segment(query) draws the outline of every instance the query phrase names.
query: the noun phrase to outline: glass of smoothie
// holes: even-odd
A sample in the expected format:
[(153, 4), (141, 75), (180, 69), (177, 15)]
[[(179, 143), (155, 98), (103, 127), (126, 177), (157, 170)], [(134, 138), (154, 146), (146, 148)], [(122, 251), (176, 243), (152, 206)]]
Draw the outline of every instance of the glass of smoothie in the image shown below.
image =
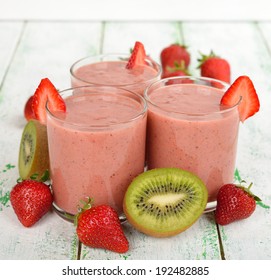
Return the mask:
[(73, 64), (70, 69), (72, 87), (87, 85), (102, 85), (126, 88), (143, 96), (145, 88), (151, 83), (159, 79), (161, 72), (161, 66), (149, 57), (145, 57), (145, 65), (138, 65), (131, 69), (126, 69), (126, 65), (131, 54), (103, 54), (101, 55), (91, 56), (80, 59)]
[(147, 112), (146, 102), (142, 96), (128, 90), (113, 87), (97, 86), (83, 86), (65, 90), (60, 92), (66, 103), (66, 112), (51, 112), (47, 106), (47, 127), (50, 163), (50, 174), (54, 198), (54, 208), (64, 217), (71, 216), (77, 213), (80, 200), (84, 200), (89, 197), (94, 199), (93, 205), (107, 204), (113, 207), (122, 216), (122, 203), (125, 191), (133, 178), (144, 171)]
[(207, 78), (185, 77), (175, 77), (173, 78), (163, 79), (148, 86), (144, 95), (148, 105), (147, 138), (147, 164), (149, 169), (164, 167), (177, 167), (192, 172), (200, 177), (207, 187), (209, 194), (208, 202), (205, 212), (211, 211), (216, 208), (216, 198), (219, 188), (224, 184), (232, 182), (234, 178), (239, 126), (240, 120), (238, 110), (238, 105), (240, 101), (232, 107), (227, 107), (220, 105), (220, 101), (225, 91), (229, 85), (217, 80)]

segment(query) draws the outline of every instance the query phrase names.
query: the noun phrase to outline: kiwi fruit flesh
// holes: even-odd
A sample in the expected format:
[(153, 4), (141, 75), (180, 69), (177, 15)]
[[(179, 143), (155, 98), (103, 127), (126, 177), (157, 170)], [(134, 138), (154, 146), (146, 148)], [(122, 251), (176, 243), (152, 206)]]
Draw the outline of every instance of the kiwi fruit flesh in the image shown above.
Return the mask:
[(20, 143), (18, 164), (19, 170), (19, 174), (22, 180), (28, 179), (35, 174), (37, 180), (40, 179), (47, 169), (49, 172), (49, 154), (48, 150), (47, 129), (46, 125), (42, 124), (37, 120), (33, 119), (33, 120), (28, 121), (24, 128), (21, 139)]
[(208, 192), (206, 187), (199, 177), (190, 172), (177, 168), (157, 168), (142, 173), (136, 177), (128, 187), (124, 196), (123, 207), (124, 213), (128, 221), (132, 225), (138, 230), (148, 235), (156, 237), (166, 237), (176, 235), (182, 232), (194, 224), (205, 210), (208, 198)]

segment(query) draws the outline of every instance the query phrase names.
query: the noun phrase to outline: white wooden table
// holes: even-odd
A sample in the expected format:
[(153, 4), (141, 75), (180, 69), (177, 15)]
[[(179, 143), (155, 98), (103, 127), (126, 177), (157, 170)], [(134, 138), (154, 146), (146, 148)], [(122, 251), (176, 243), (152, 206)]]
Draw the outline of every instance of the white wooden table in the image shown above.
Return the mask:
[[(7, 21), (0, 21), (0, 160), (0, 259), (17, 259), (21, 260), (36, 259), (94, 259), (139, 260), (149, 259), (210, 260), (229, 259), (233, 260), (252, 259), (271, 259), (271, 217), (270, 213), (271, 197), (270, 179), (271, 155), (271, 50), (271, 22), (204, 22), (196, 21), (174, 22), (164, 21), (160, 22), (74, 21)], [(237, 169), (243, 179), (254, 182), (254, 192), (263, 199), (263, 205), (257, 205), (255, 213), (248, 219), (222, 227), (216, 225), (213, 213), (204, 214), (197, 223), (180, 235), (171, 238), (157, 239), (146, 236), (133, 229), (128, 223), (124, 224), (125, 232), (130, 243), (130, 250), (122, 255), (107, 251), (88, 248), (78, 242), (73, 225), (60, 218), (56, 213), (52, 212), (31, 228), (24, 228), (18, 221), (9, 203), (9, 193), (19, 176), (17, 165), (19, 144), (23, 128), (26, 122), (23, 116), (23, 109), (27, 98), (33, 94), (42, 77), (49, 77), (58, 89), (70, 87), (69, 68), (74, 61), (82, 57), (93, 54), (115, 52), (127, 52), (133, 45), (136, 40), (143, 42), (148, 54), (158, 61), (161, 48), (178, 41), (188, 46), (192, 57), (191, 72), (198, 77), (197, 60), (199, 52), (208, 53), (212, 49), (218, 54), (228, 59), (232, 68), (232, 80), (241, 75), (246, 74), (252, 79), (258, 92), (261, 103), (261, 109), (259, 113), (241, 125), (237, 161)]]

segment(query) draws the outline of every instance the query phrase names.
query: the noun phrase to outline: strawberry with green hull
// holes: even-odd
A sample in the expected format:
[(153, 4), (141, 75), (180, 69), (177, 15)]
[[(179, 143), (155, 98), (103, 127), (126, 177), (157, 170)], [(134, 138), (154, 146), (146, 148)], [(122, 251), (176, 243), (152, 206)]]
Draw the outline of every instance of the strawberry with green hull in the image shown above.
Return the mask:
[(245, 219), (251, 216), (255, 210), (256, 206), (256, 202), (261, 200), (250, 191), (252, 184), (250, 184), (248, 188), (240, 186), (233, 184), (226, 184), (221, 187), (218, 193), (217, 198), (217, 207), (215, 213), (215, 219), (218, 224), (222, 225), (226, 225), (231, 223), (237, 220)]
[(127, 252), (129, 248), (129, 244), (127, 239), (122, 229), (120, 221), (117, 212), (111, 207), (107, 205), (99, 205), (91, 207), (90, 201), (76, 217), (76, 231), (79, 239), (84, 245), (95, 248), (101, 248), (119, 253), (123, 253)]
[(215, 79), (229, 83), (231, 82), (231, 71), (229, 62), (225, 59), (218, 56), (212, 51), (211, 51), (209, 55), (207, 55), (201, 54), (201, 58), (198, 59), (199, 63), (198, 69), (199, 68), (200, 69), (200, 73), (202, 77), (206, 77)]
[(260, 110), (260, 104), (259, 99), (253, 83), (248, 76), (239, 76), (224, 94), (221, 100), (221, 105), (224, 105), (232, 107), (238, 104), (238, 108), (241, 122), (243, 122), (247, 119), (252, 116)]
[(188, 51), (186, 46), (179, 44), (175, 43), (177, 44), (172, 44), (162, 50), (160, 54), (160, 58), (162, 69), (163, 71), (167, 71), (167, 67), (172, 68), (177, 67), (183, 65), (186, 70), (189, 67), (190, 63), (190, 54)]
[(10, 193), (10, 201), (15, 213), (22, 224), (26, 227), (30, 227), (40, 220), (46, 213), (50, 211), (53, 201), (53, 196), (49, 187), (45, 183), (30, 179), (29, 180), (25, 180), (16, 184), (12, 189)]

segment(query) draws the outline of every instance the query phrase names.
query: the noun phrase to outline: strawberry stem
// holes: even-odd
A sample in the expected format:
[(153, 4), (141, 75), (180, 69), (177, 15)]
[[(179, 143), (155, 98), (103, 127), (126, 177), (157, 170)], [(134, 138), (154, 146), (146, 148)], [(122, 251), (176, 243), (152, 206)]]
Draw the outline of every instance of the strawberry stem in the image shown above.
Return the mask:
[(91, 208), (93, 203), (94, 199), (89, 197), (86, 197), (87, 200), (80, 200), (79, 203), (80, 204), (82, 205), (82, 208), (79, 204), (78, 207), (78, 215), (77, 213), (74, 217), (74, 225), (77, 226), (78, 220), (78, 216), (79, 218), (80, 214), (87, 210)]
[(199, 53), (201, 57), (196, 60), (199, 62), (199, 63), (197, 67), (197, 69), (200, 69), (202, 65), (206, 60), (210, 58), (218, 57), (220, 57), (216, 55), (213, 51), (212, 49), (209, 54), (209, 55), (204, 54), (199, 51)]
[[(257, 202), (258, 202), (262, 200), (257, 196), (252, 193), (251, 190), (250, 190), (253, 185), (253, 183), (251, 182), (248, 187), (243, 187), (241, 185), (241, 188), (243, 188), (244, 191), (248, 193), (252, 198), (253, 196), (253, 199)], [(242, 180), (242, 182), (246, 182), (244, 181)]]
[(63, 214), (66, 219), (70, 221), (75, 221), (75, 216), (71, 214), (65, 213)]
[(253, 184), (252, 181), (248, 187), (248, 190), (250, 190)]
[(92, 198), (88, 197), (85, 198), (88, 200), (84, 201), (86, 200), (80, 200), (80, 204), (83, 206), (81, 208), (79, 204), (78, 206), (78, 211), (81, 212), (82, 212), (91, 208), (94, 200)]
[(252, 197), (253, 197), (253, 198), (256, 202), (260, 202), (261, 200), (258, 196), (254, 195), (251, 190), (250, 190), (253, 185), (252, 181), (247, 188), (243, 185), (241, 184), (246, 184), (246, 181), (242, 179), (243, 180), (241, 180), (239, 185), (235, 185), (240, 188)]

